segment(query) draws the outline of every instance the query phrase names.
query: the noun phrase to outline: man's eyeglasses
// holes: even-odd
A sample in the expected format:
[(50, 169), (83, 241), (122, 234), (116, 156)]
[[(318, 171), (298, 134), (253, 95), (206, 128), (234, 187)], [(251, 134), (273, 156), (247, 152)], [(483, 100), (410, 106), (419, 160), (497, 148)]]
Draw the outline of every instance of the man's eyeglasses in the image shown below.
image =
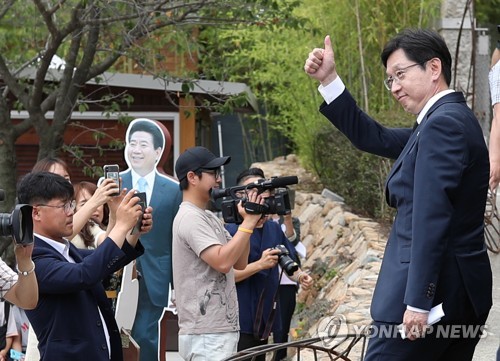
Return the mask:
[(66, 214), (68, 214), (74, 211), (76, 207), (76, 202), (77, 201), (73, 200), (60, 205), (55, 206), (57, 205), (39, 204), (35, 206), (40, 207), (47, 207), (54, 208), (63, 209)]
[(424, 62), (420, 63), (415, 63), (408, 66), (400, 69), (396, 71), (394, 75), (388, 77), (384, 80), (384, 84), (387, 89), (387, 90), (391, 91), (393, 83), (395, 82), (399, 85), (403, 79), (404, 80), (405, 75), (407, 70), (418, 65), (422, 65), (426, 63), (427, 61)]
[(199, 170), (203, 173), (211, 174), (212, 175), (217, 179), (220, 177), (221, 177), (221, 169), (219, 168), (215, 169), (201, 169)]

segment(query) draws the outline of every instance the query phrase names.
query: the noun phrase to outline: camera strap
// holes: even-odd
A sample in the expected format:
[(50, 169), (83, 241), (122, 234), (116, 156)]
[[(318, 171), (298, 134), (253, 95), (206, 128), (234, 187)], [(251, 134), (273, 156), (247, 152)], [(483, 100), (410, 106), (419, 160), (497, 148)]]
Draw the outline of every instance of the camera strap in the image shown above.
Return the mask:
[(4, 322), (2, 326), (7, 325), (9, 319), (10, 313), (10, 302), (4, 299), (3, 298), (4, 306)]
[(249, 214), (264, 214), (268, 208), (265, 204), (261, 204), (247, 201), (247, 202), (244, 203), (244, 207), (245, 211)]
[(281, 280), (283, 274), (283, 270), (281, 270), (277, 288), (273, 296), (272, 304), (272, 308), (270, 312), (267, 320), (265, 326), (262, 336), (260, 336), (260, 328), (262, 321), (262, 317), (264, 309), (264, 297), (266, 292), (266, 288), (263, 289), (260, 295), (254, 322), (253, 328), (254, 338), (257, 340), (263, 341), (267, 340), (271, 332), (274, 322), (277, 305), (279, 298), (279, 284)]

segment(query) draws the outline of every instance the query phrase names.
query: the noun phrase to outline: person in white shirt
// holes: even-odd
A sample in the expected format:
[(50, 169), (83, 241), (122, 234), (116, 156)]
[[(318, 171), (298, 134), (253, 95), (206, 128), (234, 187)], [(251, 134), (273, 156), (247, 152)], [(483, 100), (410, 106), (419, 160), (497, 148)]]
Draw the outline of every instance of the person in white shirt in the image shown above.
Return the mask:
[(490, 188), (495, 191), (500, 181), (500, 102), (500, 39), (497, 44), (497, 48), (494, 50), (491, 61), (491, 68), (489, 74), (489, 83), (492, 107), (493, 107), (493, 117), (491, 127), (489, 143), (490, 165)]

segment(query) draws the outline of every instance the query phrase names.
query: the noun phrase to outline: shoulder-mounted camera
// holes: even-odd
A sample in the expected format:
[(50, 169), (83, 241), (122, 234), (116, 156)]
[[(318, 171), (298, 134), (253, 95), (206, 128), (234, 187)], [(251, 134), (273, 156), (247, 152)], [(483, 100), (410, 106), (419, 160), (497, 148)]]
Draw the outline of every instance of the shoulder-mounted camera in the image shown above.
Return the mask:
[[(295, 176), (287, 176), (285, 177), (276, 177), (269, 179), (262, 179), (254, 183), (222, 189), (216, 188), (212, 190), (212, 198), (215, 200), (224, 197), (221, 207), (223, 218), (226, 223), (234, 223), (239, 224), (243, 222), (243, 217), (239, 214), (237, 205), (241, 200), (246, 212), (250, 214), (273, 214), (284, 215), (290, 213), (293, 204), (290, 200), (290, 191), (287, 186), (298, 183), (298, 178)], [(260, 204), (248, 202), (245, 194), (251, 189), (256, 189), (259, 194), (269, 190), (273, 193), (265, 199), (264, 204)]]

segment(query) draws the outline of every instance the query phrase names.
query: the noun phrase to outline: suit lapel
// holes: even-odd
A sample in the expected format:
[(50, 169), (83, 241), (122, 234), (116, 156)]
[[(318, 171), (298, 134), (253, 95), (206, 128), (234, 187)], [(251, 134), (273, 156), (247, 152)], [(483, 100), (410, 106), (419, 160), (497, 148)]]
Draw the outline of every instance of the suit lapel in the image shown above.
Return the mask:
[(70, 257), (72, 257), (76, 264), (77, 263), (81, 263), (83, 259), (81, 255), (77, 250), (76, 246), (74, 246), (70, 241), (69, 248), (69, 253)]
[(420, 124), (420, 125), (415, 128), (403, 150), (391, 169), (386, 181), (385, 188), (386, 200), (389, 205), (389, 195), (388, 184), (390, 180), (400, 168), (403, 160), (408, 153), (413, 147), (417, 140), (420, 133), (427, 124), (429, 118), (436, 109), (443, 104), (450, 102), (456, 103), (457, 102), (465, 102), (465, 98), (463, 97), (462, 93), (455, 92), (446, 95), (436, 101), (427, 112)]
[[(36, 258), (40, 253), (37, 251), (40, 250), (44, 255), (46, 251), (52, 253), (62, 260), (67, 261), (66, 258), (62, 254), (49, 244), (41, 239), (37, 238), (39, 237), (34, 237), (34, 244), (35, 246), (33, 252), (33, 257)], [(71, 242), (70, 244), (70, 250), (71, 248)], [(81, 260), (81, 255), (80, 258)]]
[(126, 171), (120, 174), (120, 175), (122, 178), (122, 186), (123, 188), (127, 188), (129, 190), (133, 188), (132, 181), (131, 171), (130, 169)]
[(416, 128), (412, 133), (408, 141), (391, 169), (386, 181), (386, 196), (387, 194), (387, 185), (389, 181), (400, 167), (402, 162), (402, 161), (406, 155), (413, 147), (417, 139), (423, 124), (421, 124), (421, 126)]
[(163, 189), (163, 182), (161, 182), (161, 180), (158, 174), (155, 174), (155, 178), (153, 187), (152, 192), (151, 203), (150, 205), (154, 208), (153, 204), (157, 203), (155, 201), (156, 199), (160, 199), (162, 196), (163, 192), (162, 187)]

